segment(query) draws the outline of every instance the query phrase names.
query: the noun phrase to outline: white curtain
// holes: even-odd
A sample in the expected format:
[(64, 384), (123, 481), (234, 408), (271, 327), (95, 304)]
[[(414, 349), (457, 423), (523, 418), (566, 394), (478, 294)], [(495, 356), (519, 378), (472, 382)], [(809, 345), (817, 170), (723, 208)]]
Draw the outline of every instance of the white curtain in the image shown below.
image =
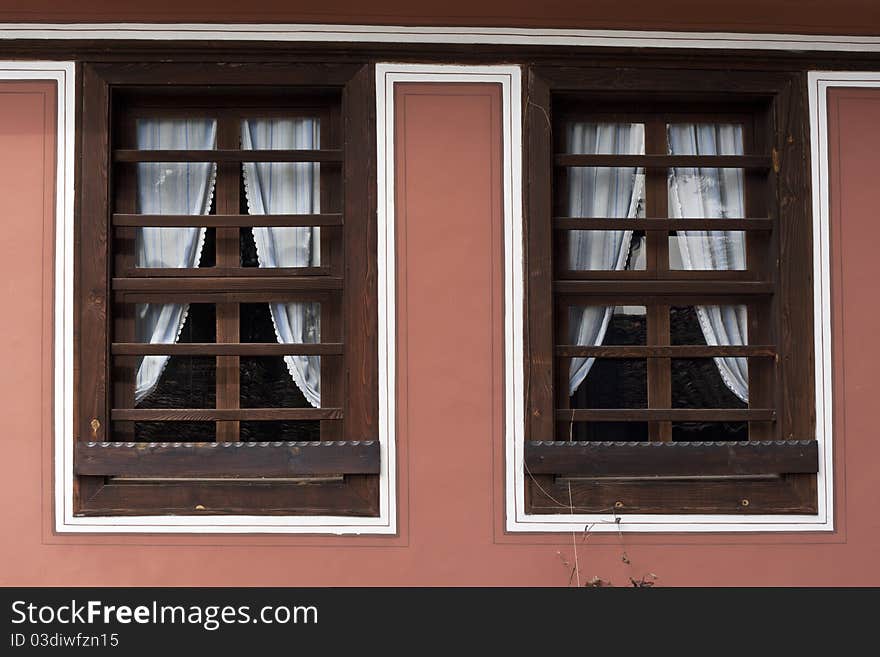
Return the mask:
[[(585, 167), (573, 167), (568, 169), (568, 216), (602, 218), (635, 218), (641, 213), (643, 195), (643, 174), (637, 168)], [(601, 231), (569, 230), (569, 267), (573, 270), (622, 270), (626, 267), (633, 231)], [(615, 124), (571, 123), (567, 135), (567, 152), (574, 154), (644, 154), (644, 127), (640, 124)], [(572, 309), (570, 320), (571, 344), (593, 346), (602, 344), (613, 310), (613, 306), (587, 306)], [(596, 358), (572, 358), (569, 374), (569, 395), (574, 394), (588, 374)]]
[[(744, 197), (743, 174), (741, 169), (695, 168), (672, 168), (669, 177), (669, 208), (671, 218), (744, 218)], [(677, 242), (684, 268), (691, 270), (742, 270), (746, 268), (745, 232), (732, 231), (679, 231)], [(729, 124), (671, 124), (668, 129), (669, 153), (675, 155), (743, 155), (742, 126)], [(697, 306), (696, 311), (707, 345), (747, 345), (747, 312), (745, 306)], [(748, 367), (746, 358), (728, 357), (714, 359), (725, 385), (742, 401), (748, 403)]]
[[(320, 214), (320, 164), (306, 162), (243, 163), (249, 214)], [(305, 267), (320, 265), (320, 229), (316, 227), (253, 227), (253, 233), (260, 267)], [(242, 121), (242, 148), (247, 149), (320, 149), (320, 127), (318, 119), (263, 119)], [(278, 343), (320, 343), (320, 306), (314, 302), (269, 303)], [(320, 356), (285, 356), (285, 362), (293, 380), (311, 406), (320, 408)]]
[[(142, 214), (165, 214), (192, 215), (207, 214), (210, 209), (217, 165), (210, 163), (173, 163), (151, 162), (137, 164), (137, 211)], [(136, 243), (136, 265), (143, 268), (193, 268), (199, 265), (206, 230), (196, 227), (144, 227), (137, 230)], [(137, 147), (143, 150), (210, 150), (216, 148), (216, 121), (205, 119), (150, 119), (137, 121)], [(175, 343), (186, 320), (188, 304), (139, 304), (136, 308), (136, 341), (148, 343)], [(135, 394), (135, 403), (140, 402), (154, 389), (168, 361), (169, 356), (147, 356), (142, 359), (137, 370)]]

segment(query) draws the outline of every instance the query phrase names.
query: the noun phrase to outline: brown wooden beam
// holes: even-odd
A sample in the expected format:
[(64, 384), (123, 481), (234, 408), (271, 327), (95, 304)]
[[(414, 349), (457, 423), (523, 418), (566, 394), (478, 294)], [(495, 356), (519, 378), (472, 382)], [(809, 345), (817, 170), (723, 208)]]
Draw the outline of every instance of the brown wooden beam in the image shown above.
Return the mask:
[(257, 292), (303, 290), (343, 290), (343, 278), (338, 276), (300, 276), (296, 277), (286, 276), (258, 276), (254, 277), (236, 276), (234, 277), (206, 277), (152, 278), (136, 277), (132, 278), (118, 277), (112, 279), (112, 290), (117, 291), (185, 293), (186, 292)]
[(331, 268), (322, 266), (282, 268), (283, 267), (270, 268), (230, 266), (214, 266), (201, 268), (130, 268), (117, 272), (120, 278), (218, 278), (233, 277), (237, 278), (308, 277), (327, 277), (331, 275)]
[(118, 409), (111, 409), (111, 420), (116, 421), (256, 421), (287, 420), (327, 420), (343, 418), (343, 411), (339, 408), (260, 408), (194, 409)]
[(556, 166), (567, 167), (571, 166), (584, 167), (639, 167), (648, 169), (685, 168), (734, 168), (768, 170), (772, 167), (772, 158), (768, 156), (712, 156), (704, 155), (700, 156), (684, 155), (618, 155), (596, 154), (556, 154), (555, 159)]
[(703, 358), (726, 357), (760, 357), (771, 358), (776, 356), (776, 348), (769, 345), (728, 346), (680, 345), (598, 346), (556, 345), (556, 353), (557, 357), (634, 358)]
[(645, 219), (617, 218), (598, 218), (554, 217), (553, 222), (554, 228), (558, 230), (622, 230), (645, 231), (649, 230), (672, 231), (701, 230), (762, 231), (771, 231), (774, 227), (773, 219), (761, 218), (723, 219), (702, 218), (674, 219), (651, 218)]
[(721, 295), (771, 295), (774, 290), (773, 284), (768, 282), (742, 281), (657, 280), (636, 281), (632, 280), (609, 281), (604, 280), (555, 280), (554, 291), (564, 295), (636, 295), (641, 294), (655, 296), (696, 295), (716, 296)]
[(248, 162), (343, 162), (343, 150), (333, 149), (311, 150), (249, 150), (227, 149), (205, 150), (159, 150), (117, 149), (113, 151), (114, 161), (127, 163), (150, 162), (223, 162), (227, 163)]
[(775, 420), (776, 414), (774, 409), (749, 408), (737, 409), (720, 409), (660, 408), (626, 408), (624, 409), (557, 409), (556, 416), (558, 421), (584, 422), (588, 421), (599, 422), (640, 422), (651, 421), (710, 422), (765, 421)]
[(275, 356), (298, 355), (341, 355), (343, 351), (343, 343), (178, 343), (170, 344), (146, 343), (112, 343), (111, 350), (112, 355), (133, 355), (137, 356), (158, 355), (189, 356)]
[(159, 477), (173, 478), (184, 477), (284, 477), (339, 474), (378, 474), (380, 470), (380, 449), (377, 441), (280, 442), (264, 443), (242, 442), (212, 443), (113, 443), (76, 442), (76, 472), (85, 475)]
[(252, 215), (230, 214), (198, 215), (159, 215), (118, 213), (112, 215), (112, 226), (117, 227), (244, 227), (264, 226), (275, 227), (306, 227), (319, 226), (326, 227), (343, 225), (342, 213), (300, 214)]
[(692, 442), (620, 442), (526, 441), (525, 446), (525, 463), (530, 473), (596, 477), (711, 476), (766, 475), (818, 472), (818, 446), (815, 440), (796, 441)]

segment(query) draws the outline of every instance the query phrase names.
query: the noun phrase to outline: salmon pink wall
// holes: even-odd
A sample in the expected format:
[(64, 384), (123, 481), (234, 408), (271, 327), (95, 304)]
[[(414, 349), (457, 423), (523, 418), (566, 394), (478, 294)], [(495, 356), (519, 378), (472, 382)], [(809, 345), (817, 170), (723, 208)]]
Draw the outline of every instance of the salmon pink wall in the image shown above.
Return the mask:
[[(4, 423), (0, 469), (0, 585), (567, 585), (569, 573), (562, 561), (573, 559), (571, 535), (510, 535), (503, 532), (501, 156), (500, 89), (492, 85), (410, 84), (397, 86), (398, 356), (398, 423), (400, 471), (400, 536), (376, 537), (54, 535), (51, 530), (52, 238), (54, 123), (51, 86), (41, 83), (0, 83), (0, 245), (0, 301), (5, 312), (0, 331), (0, 390)], [(875, 250), (880, 238), (880, 222), (876, 221), (876, 177), (880, 161), (880, 91), (839, 91), (831, 93), (833, 325), (838, 531), (832, 534), (768, 535), (595, 535), (577, 543), (582, 580), (596, 575), (624, 585), (628, 577), (656, 573), (659, 585), (880, 585), (880, 485), (880, 441), (876, 440), (876, 368), (880, 353), (875, 331), (880, 317), (872, 300), (880, 269)]]

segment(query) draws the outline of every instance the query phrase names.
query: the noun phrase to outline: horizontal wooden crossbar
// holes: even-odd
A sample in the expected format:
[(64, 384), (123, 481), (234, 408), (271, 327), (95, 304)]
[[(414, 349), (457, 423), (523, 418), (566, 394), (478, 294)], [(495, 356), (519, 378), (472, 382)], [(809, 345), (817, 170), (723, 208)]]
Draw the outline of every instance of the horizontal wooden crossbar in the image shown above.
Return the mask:
[(622, 155), (600, 154), (556, 154), (555, 159), (556, 166), (571, 167), (619, 167), (655, 169), (678, 168), (737, 168), (755, 170), (769, 170), (772, 165), (772, 157), (749, 155), (741, 156), (677, 155)]
[(611, 270), (579, 270), (563, 269), (566, 263), (557, 261), (557, 280), (596, 280), (619, 281), (703, 281), (743, 281), (760, 282), (772, 284), (769, 280), (759, 279), (756, 272), (745, 270), (671, 270), (667, 269), (659, 270)]
[(116, 421), (257, 421), (335, 420), (344, 418), (342, 408), (254, 408), (232, 409), (148, 409), (116, 408), (111, 410), (111, 420)]
[(601, 346), (557, 345), (556, 350), (556, 356), (563, 357), (627, 358), (702, 358), (725, 357), (775, 357), (776, 351), (775, 346), (763, 345), (736, 346), (732, 345), (717, 346), (697, 345), (678, 345), (660, 346), (656, 345), (620, 346)]
[(343, 215), (339, 213), (325, 213), (321, 214), (307, 214), (245, 215), (238, 214), (228, 215), (162, 215), (134, 214), (113, 214), (112, 225), (116, 227), (251, 227), (258, 226), (281, 227), (327, 227), (343, 225)]
[(341, 355), (343, 351), (343, 343), (322, 343), (314, 344), (292, 343), (283, 344), (279, 343), (176, 343), (172, 344), (140, 343), (112, 343), (111, 353), (118, 356), (127, 355), (137, 356), (158, 355), (182, 356), (258, 356), (315, 355)]
[(701, 442), (619, 442), (529, 441), (525, 442), (525, 464), (530, 473), (596, 477), (715, 476), (768, 475), (818, 472), (818, 445), (816, 440), (788, 441)]
[(646, 280), (642, 281), (626, 280), (615, 281), (611, 280), (557, 280), (553, 282), (555, 292), (564, 295), (638, 295), (662, 296), (703, 295), (709, 296), (728, 295), (746, 296), (757, 295), (769, 295), (773, 293), (774, 287), (772, 283), (751, 281), (709, 281), (687, 280)]
[(323, 442), (290, 442), (164, 443), (112, 443), (76, 442), (75, 471), (80, 475), (161, 477), (229, 477), (233, 478), (272, 477), (343, 474), (378, 474), (380, 470), (380, 447), (377, 441), (327, 441)]
[(692, 422), (726, 422), (749, 421), (774, 421), (777, 413), (774, 409), (753, 408), (735, 409), (714, 409), (666, 408), (641, 408), (639, 409), (557, 409), (556, 416), (558, 421), (628, 422), (665, 421)]
[(343, 162), (343, 151), (336, 149), (306, 150), (250, 150), (228, 149), (206, 150), (159, 150), (117, 149), (113, 152), (114, 161), (119, 162), (235, 162)]
[(275, 291), (244, 290), (235, 292), (220, 292), (170, 291), (115, 291), (114, 300), (121, 303), (201, 303), (208, 304), (231, 303), (271, 303), (320, 301), (339, 294), (339, 290), (287, 290), (283, 289)]
[(773, 220), (764, 218), (723, 219), (703, 218), (674, 219), (658, 218), (639, 219), (627, 218), (592, 218), (554, 217), (553, 224), (556, 230), (628, 230), (637, 231), (658, 230), (667, 232), (676, 231), (702, 230), (721, 231), (772, 231), (774, 224)]
[(266, 276), (199, 277), (159, 277), (155, 278), (137, 277), (126, 278), (120, 277), (112, 279), (112, 290), (119, 291), (172, 293), (203, 292), (261, 292), (307, 290), (343, 290), (343, 278), (336, 276)]
[(312, 267), (289, 268), (235, 267), (213, 267), (195, 268), (131, 268), (119, 273), (119, 278), (213, 278), (235, 277), (240, 278), (257, 277), (261, 278), (282, 277), (302, 277), (331, 276), (331, 268), (322, 266)]

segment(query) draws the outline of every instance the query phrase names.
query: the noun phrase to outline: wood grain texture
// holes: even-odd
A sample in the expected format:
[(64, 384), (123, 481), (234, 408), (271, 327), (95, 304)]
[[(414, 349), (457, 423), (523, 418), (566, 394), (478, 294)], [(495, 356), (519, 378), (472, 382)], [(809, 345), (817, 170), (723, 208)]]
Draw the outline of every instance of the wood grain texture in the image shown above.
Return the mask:
[(77, 473), (89, 475), (159, 477), (285, 477), (358, 473), (363, 474), (379, 474), (380, 445), (373, 441), (358, 441), (346, 442), (322, 441), (316, 442), (231, 443), (103, 443), (81, 442), (77, 445)]
[(625, 408), (619, 409), (604, 408), (600, 409), (557, 409), (556, 418), (561, 421), (586, 422), (635, 422), (658, 421), (699, 422), (730, 422), (756, 420), (774, 420), (776, 416), (776, 409), (744, 408), (733, 408), (729, 409), (715, 408), (694, 409), (690, 408)]
[(636, 155), (584, 154), (557, 153), (554, 158), (554, 162), (557, 167), (637, 167), (664, 170), (674, 167), (719, 168), (734, 168), (767, 170), (772, 167), (771, 156), (714, 156), (662, 155), (658, 154)]
[(229, 163), (254, 162), (312, 162), (333, 163), (342, 161), (342, 150), (259, 150), (253, 149), (245, 150), (220, 148), (215, 150), (162, 150), (114, 149), (113, 154), (113, 161), (123, 163), (154, 162), (206, 162)]
[(227, 356), (274, 356), (297, 355), (340, 355), (344, 352), (342, 343), (181, 343), (168, 344), (149, 343), (112, 343), (111, 354), (119, 356), (126, 355)]
[[(212, 515), (246, 514), (307, 516), (312, 515), (378, 516), (378, 495), (370, 496), (351, 486), (346, 476), (342, 481), (285, 483), (281, 482), (244, 482), (240, 483), (198, 482), (176, 483), (172, 481), (133, 483), (111, 481), (81, 505), (80, 516), (191, 515), (195, 514)], [(374, 477), (373, 475), (352, 475), (351, 478)]]
[(719, 476), (756, 475), (818, 472), (818, 443), (814, 441), (681, 442), (651, 442), (637, 443), (555, 441), (551, 442), (526, 442), (525, 447), (525, 462), (530, 472), (538, 474), (645, 477), (660, 476)]
[[(277, 291), (320, 290), (341, 290), (343, 286), (343, 278), (335, 276), (253, 276), (217, 277), (162, 277), (158, 278), (136, 277), (131, 278), (117, 277), (112, 278), (112, 290), (117, 291), (156, 293), (166, 292), (180, 294), (191, 292), (240, 292), (244, 291), (256, 293)], [(235, 229), (235, 239), (239, 232)]]
[(255, 215), (245, 214), (179, 215), (162, 215), (115, 213), (112, 216), (112, 226), (117, 227), (141, 227), (146, 226), (169, 227), (188, 227), (192, 226), (213, 227), (251, 227), (258, 226), (281, 227), (342, 226), (342, 217), (341, 213)]
[(217, 408), (215, 409), (111, 409), (111, 419), (115, 421), (233, 421), (316, 420), (343, 419), (343, 409), (334, 408)]
[(650, 218), (642, 219), (620, 218), (580, 217), (566, 217), (558, 216), (553, 218), (554, 228), (558, 230), (631, 230), (635, 231), (654, 230), (668, 231), (687, 230), (716, 230), (769, 231), (773, 230), (774, 224), (773, 220), (766, 218), (723, 219), (703, 218), (674, 219), (662, 218)]
[(556, 345), (555, 352), (558, 357), (630, 358), (702, 358), (725, 357), (752, 357), (773, 358), (777, 355), (775, 347), (766, 345), (732, 346), (677, 345), (598, 346), (563, 345)]

